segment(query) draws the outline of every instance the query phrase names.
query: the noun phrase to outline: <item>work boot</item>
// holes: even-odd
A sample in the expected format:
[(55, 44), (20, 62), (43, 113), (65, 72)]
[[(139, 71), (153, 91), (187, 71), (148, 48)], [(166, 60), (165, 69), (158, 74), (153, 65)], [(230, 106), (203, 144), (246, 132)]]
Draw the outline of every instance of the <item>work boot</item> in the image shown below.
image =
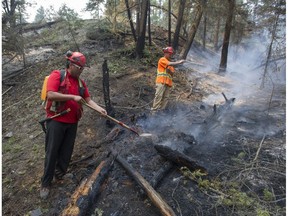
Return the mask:
[(50, 191), (51, 190), (47, 187), (41, 187), (40, 192), (40, 198), (44, 200), (47, 199)]

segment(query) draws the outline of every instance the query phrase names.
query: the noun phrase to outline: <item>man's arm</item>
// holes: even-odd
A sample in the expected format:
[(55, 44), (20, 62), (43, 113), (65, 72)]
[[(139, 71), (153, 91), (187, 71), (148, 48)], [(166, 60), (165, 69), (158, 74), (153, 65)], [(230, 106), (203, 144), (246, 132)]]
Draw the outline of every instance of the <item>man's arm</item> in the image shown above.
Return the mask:
[(98, 111), (104, 116), (108, 115), (107, 114), (107, 111), (101, 107), (89, 97), (84, 100), (89, 104), (89, 105), (93, 107)]
[(181, 60), (173, 62), (169, 62), (168, 65), (171, 66), (177, 65), (182, 63), (186, 60), (181, 59), (183, 60)]
[(79, 102), (81, 100), (81, 96), (74, 95), (70, 94), (64, 94), (57, 92), (52, 91), (48, 91), (47, 93), (47, 97), (49, 100), (56, 101), (64, 101), (73, 100), (77, 102)]

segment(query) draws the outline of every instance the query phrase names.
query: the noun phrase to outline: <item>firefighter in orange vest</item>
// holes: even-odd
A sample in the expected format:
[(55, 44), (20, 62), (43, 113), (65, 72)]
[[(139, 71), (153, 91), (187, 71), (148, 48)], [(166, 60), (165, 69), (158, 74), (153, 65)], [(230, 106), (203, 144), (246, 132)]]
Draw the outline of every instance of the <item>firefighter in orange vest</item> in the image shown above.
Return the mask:
[(174, 51), (172, 47), (167, 47), (163, 49), (164, 55), (164, 57), (161, 57), (158, 62), (157, 74), (156, 81), (156, 90), (155, 97), (153, 103), (152, 110), (151, 108), (152, 113), (156, 113), (155, 112), (160, 110), (164, 110), (168, 102), (168, 100), (171, 90), (172, 84), (172, 80), (175, 70), (173, 66), (180, 64), (181, 64), (186, 60), (181, 60), (173, 62), (172, 63), (171, 58), (174, 53)]

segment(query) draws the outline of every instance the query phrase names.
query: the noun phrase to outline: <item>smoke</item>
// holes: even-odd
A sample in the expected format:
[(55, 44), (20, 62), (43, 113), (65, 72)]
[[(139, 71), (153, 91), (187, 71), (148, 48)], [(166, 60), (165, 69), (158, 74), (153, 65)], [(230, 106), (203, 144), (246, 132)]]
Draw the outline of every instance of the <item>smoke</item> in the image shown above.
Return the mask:
[[(162, 136), (170, 138), (162, 140), (162, 144), (174, 148), (179, 147), (182, 138), (174, 139), (175, 133), (183, 133), (194, 137), (201, 148), (208, 151), (212, 151), (214, 147), (227, 143), (227, 137), (231, 134), (235, 139), (239, 136), (263, 137), (263, 135), (276, 135), (283, 128), (275, 126), (276, 122), (267, 112), (271, 98), (272, 87), (271, 83), (273, 80), (273, 85), (283, 85), (283, 79), (277, 79), (278, 74), (273, 70), (273, 66), (268, 68), (270, 77), (267, 82), (264, 89), (260, 89), (261, 80), (263, 75), (263, 64), (266, 60), (267, 43), (260, 37), (254, 37), (236, 46), (229, 47), (229, 51), (227, 72), (223, 75), (218, 74), (218, 68), (220, 60), (220, 54), (201, 50), (198, 48), (193, 47), (188, 56), (188, 62), (184, 64), (184, 68), (190, 68), (192, 72), (187, 74), (188, 79), (199, 82), (197, 87), (199, 92), (209, 92), (208, 96), (203, 98), (201, 102), (190, 104), (183, 104), (174, 101), (170, 110), (150, 117), (140, 123), (146, 131)], [(228, 99), (237, 98), (232, 104), (227, 104), (222, 94), (223, 91)], [(286, 64), (278, 64), (278, 72), (284, 73)], [(216, 116), (213, 110), (214, 103), (216, 106)], [(279, 115), (280, 120), (283, 113)]]

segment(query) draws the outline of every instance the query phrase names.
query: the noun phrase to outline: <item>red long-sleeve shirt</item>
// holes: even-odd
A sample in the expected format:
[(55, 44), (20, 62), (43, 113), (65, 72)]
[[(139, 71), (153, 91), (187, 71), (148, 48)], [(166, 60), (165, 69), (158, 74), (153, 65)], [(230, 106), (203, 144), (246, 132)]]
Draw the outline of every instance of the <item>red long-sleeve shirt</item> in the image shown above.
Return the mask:
[[(61, 116), (59, 116), (53, 119), (53, 120), (66, 123), (77, 123), (81, 117), (83, 112), (82, 105), (73, 100), (69, 100), (65, 102), (64, 102), (62, 106), (60, 111), (66, 110), (70, 107), (70, 112)], [(66, 70), (66, 75), (64, 79), (61, 83), (62, 89), (64, 89), (65, 93), (65, 94), (80, 95), (79, 90), (79, 82), (77, 78), (72, 77), (70, 73)], [(53, 71), (52, 71), (48, 79), (47, 86), (47, 91), (59, 92), (60, 83), (61, 75), (59, 70), (55, 70)], [(55, 115), (56, 113), (50, 110), (52, 104), (52, 100), (48, 100), (47, 103), (46, 109), (47, 117), (51, 117)], [(86, 99), (84, 98), (90, 97), (90, 95), (87, 87), (85, 82), (81, 81), (85, 89), (83, 98)]]

